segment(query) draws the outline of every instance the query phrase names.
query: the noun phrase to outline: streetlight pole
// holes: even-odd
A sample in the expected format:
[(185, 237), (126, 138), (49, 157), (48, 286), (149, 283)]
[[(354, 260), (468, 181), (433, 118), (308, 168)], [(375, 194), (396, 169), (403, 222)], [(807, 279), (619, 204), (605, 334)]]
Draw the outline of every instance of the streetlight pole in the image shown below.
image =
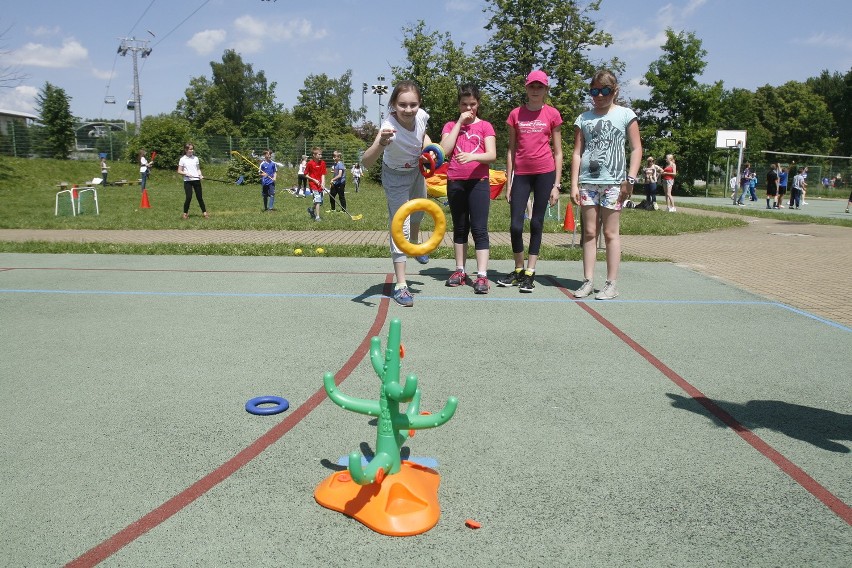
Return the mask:
[(117, 53), (125, 57), (128, 51), (132, 52), (134, 76), (134, 104), (135, 134), (138, 135), (141, 127), (141, 97), (140, 93), (138, 71), (137, 54), (141, 52), (143, 59), (151, 54), (152, 49), (148, 47), (148, 40), (138, 40), (134, 38), (123, 38)]
[(380, 125), (384, 118), (384, 114), (381, 108), (381, 98), (383, 94), (387, 94), (388, 90), (388, 86), (382, 83), (386, 80), (384, 76), (378, 76), (377, 79), (379, 83), (372, 86), (373, 93), (378, 95), (378, 101), (380, 113), (380, 117), (379, 124)]

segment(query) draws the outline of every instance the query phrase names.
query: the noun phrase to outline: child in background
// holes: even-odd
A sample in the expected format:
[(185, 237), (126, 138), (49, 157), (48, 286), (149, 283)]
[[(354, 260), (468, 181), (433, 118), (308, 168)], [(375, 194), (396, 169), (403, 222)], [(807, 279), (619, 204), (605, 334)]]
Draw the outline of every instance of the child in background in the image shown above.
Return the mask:
[[(389, 226), (399, 208), (412, 199), (426, 197), (425, 181), (419, 170), (423, 148), (432, 142), (426, 134), (426, 127), (429, 116), (421, 107), (422, 99), (418, 85), (412, 81), (400, 81), (392, 91), (388, 105), (389, 116), (381, 125), (375, 140), (362, 156), (362, 164), (368, 169), (382, 156), (382, 182), (387, 202), (389, 217)], [(390, 236), (390, 249), (396, 280), (393, 298), (400, 306), (413, 307), (413, 298), (407, 285), (406, 274), (406, 256), (396, 245)], [(422, 210), (411, 214), (403, 223), (403, 233), (408, 242), (418, 242), (420, 225), (424, 214)], [(418, 262), (425, 265), (429, 260), (428, 255), (416, 256)]]
[(274, 207), (275, 195), (275, 183), (277, 175), (277, 167), (276, 163), (272, 161), (271, 154), (271, 150), (268, 149), (264, 151), (264, 158), (259, 167), (259, 172), (261, 177), (261, 181), (263, 202), (263, 211), (275, 211)]
[(197, 156), (194, 155), (194, 146), (190, 143), (186, 143), (184, 149), (184, 154), (180, 159), (177, 171), (184, 176), (184, 180), (185, 200), (183, 210), (182, 219), (186, 220), (188, 216), (189, 207), (191, 203), (193, 192), (205, 219), (209, 218), (203, 198), (201, 181), (204, 177), (200, 169), (200, 162)]
[(141, 190), (146, 190), (147, 186), (147, 181), (150, 171), (150, 167), (153, 163), (153, 160), (149, 163), (146, 157), (147, 153), (145, 149), (140, 149), (138, 154), (138, 158), (140, 165)]
[(355, 193), (358, 193), (360, 185), (362, 174), (362, 169), (360, 163), (355, 163), (352, 167), (351, 171), (354, 185), (355, 189)]
[(663, 169), (662, 176), (668, 212), (676, 212), (676, 208), (674, 204), (673, 193), (673, 188), (675, 176), (677, 175), (677, 166), (673, 155), (668, 153), (665, 157), (666, 165)]
[[(559, 111), (544, 103), (548, 93), (548, 77), (544, 71), (534, 70), (527, 76), (526, 87), (527, 103), (511, 111), (507, 120), (508, 129), (507, 175), (508, 183), (506, 197), (510, 204), (510, 232), (514, 261), (514, 270), (497, 281), (499, 287), (519, 286), (520, 292), (531, 293), (534, 288), (534, 276), (542, 238), (544, 218), (548, 204), (555, 205), (559, 197), (562, 168), (562, 149), (561, 126), (563, 121)], [(533, 198), (533, 207), (530, 217), (530, 232), (527, 265), (524, 270), (524, 248), (523, 239), (524, 215), (531, 194)]]
[(313, 195), (313, 205), (307, 208), (308, 214), (317, 222), (321, 220), (320, 215), (320, 209), (323, 202), (323, 190), (325, 186), (325, 178), (327, 171), (326, 163), (322, 159), (322, 148), (318, 147), (312, 147), (312, 159), (307, 162), (305, 169), (305, 176), (309, 183), (309, 187)]
[(108, 173), (109, 167), (107, 164), (106, 157), (101, 157), (101, 170), (102, 186), (105, 187), (107, 186)]
[(298, 168), (297, 179), (297, 185), (294, 194), (299, 197), (306, 197), (308, 190), (308, 182), (305, 176), (305, 170), (308, 160), (306, 155), (302, 155)]
[(334, 162), (333, 169), (333, 176), (331, 181), (330, 196), (330, 203), (331, 207), (330, 212), (334, 212), (336, 207), (335, 196), (339, 199), (341, 206), (341, 211), (346, 211), (346, 202), (345, 191), (346, 177), (345, 166), (342, 157), (341, 151), (333, 151), (333, 158)]
[(480, 93), (476, 86), (468, 84), (460, 87), (458, 93), (458, 105), (461, 113), (457, 121), (447, 122), (442, 131), (441, 146), (449, 162), (447, 174), (447, 193), (453, 224), (453, 236), (456, 270), (447, 281), (446, 285), (453, 287), (467, 283), (468, 279), (465, 269), (469, 236), (473, 235), (477, 268), (477, 277), (473, 284), (474, 292), (478, 294), (487, 294), (490, 287), (487, 276), (487, 267), (490, 250), (488, 223), (490, 203), (489, 164), (496, 159), (496, 136), (492, 125), (478, 117)]
[[(607, 278), (604, 286), (595, 298), (603, 301), (619, 295), (616, 285), (621, 256), (620, 237), (620, 213), (623, 201), (630, 193), (641, 164), (642, 149), (637, 117), (631, 109), (615, 104), (619, 91), (616, 77), (610, 70), (597, 71), (591, 81), (589, 90), (593, 103), (593, 109), (583, 113), (575, 120), (575, 144), (571, 164), (571, 200), (582, 208), (584, 282), (573, 295), (578, 298), (588, 297), (594, 290), (593, 281), (597, 249), (598, 226), (600, 219), (606, 245)], [(625, 148), (627, 142), (631, 148), (628, 162)]]
[(656, 190), (660, 174), (665, 170), (655, 163), (655, 158), (649, 156), (646, 161), (646, 165), (643, 171), (646, 189), (646, 209), (651, 210), (658, 210), (658, 206), (656, 200)]

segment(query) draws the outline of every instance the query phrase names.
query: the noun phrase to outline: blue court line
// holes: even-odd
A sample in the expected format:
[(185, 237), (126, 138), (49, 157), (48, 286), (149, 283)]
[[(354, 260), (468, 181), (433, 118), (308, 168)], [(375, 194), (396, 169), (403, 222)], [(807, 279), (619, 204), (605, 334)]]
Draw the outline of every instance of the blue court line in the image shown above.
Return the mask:
[[(13, 289), (0, 289), (0, 294), (55, 294), (88, 295), (142, 296), (187, 297), (234, 297), (257, 298), (278, 298), (343, 299), (350, 300), (354, 297), (350, 294), (267, 293), (209, 292), (165, 292), (143, 291), (89, 290)], [(638, 300), (614, 299), (604, 302), (608, 304), (700, 305), (768, 306), (781, 308), (846, 332), (852, 332), (852, 328), (779, 302), (743, 300), (682, 300), (644, 299)], [(546, 303), (561, 303), (582, 302), (597, 303), (597, 300), (573, 300), (567, 297), (549, 298), (517, 297), (513, 298), (489, 296), (430, 296), (418, 294), (415, 297), (424, 301), (431, 300), (444, 302), (463, 301)], [(379, 294), (373, 294), (359, 299), (380, 299), (385, 296)]]

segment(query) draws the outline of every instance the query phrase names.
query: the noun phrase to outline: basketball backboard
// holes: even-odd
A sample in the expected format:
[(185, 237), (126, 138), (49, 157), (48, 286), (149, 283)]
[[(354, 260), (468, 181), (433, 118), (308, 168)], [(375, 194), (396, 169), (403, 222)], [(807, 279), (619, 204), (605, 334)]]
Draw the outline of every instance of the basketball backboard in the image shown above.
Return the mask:
[(717, 130), (716, 137), (716, 148), (735, 148), (740, 144), (744, 149), (746, 146), (747, 131), (743, 130)]

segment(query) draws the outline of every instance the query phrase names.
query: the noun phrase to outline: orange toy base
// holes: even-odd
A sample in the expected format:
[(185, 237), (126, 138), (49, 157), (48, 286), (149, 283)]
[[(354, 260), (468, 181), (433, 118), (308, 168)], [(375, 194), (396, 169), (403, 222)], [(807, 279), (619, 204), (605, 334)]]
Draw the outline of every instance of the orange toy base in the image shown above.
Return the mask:
[(334, 473), (321, 482), (315, 490), (315, 499), (322, 506), (340, 512), (357, 520), (378, 533), (393, 536), (409, 536), (424, 533), (436, 525), (441, 514), (437, 496), (440, 479), (438, 471), (407, 461), (402, 461), (400, 472), (386, 477), (381, 484), (359, 485), (352, 480), (348, 471)]

